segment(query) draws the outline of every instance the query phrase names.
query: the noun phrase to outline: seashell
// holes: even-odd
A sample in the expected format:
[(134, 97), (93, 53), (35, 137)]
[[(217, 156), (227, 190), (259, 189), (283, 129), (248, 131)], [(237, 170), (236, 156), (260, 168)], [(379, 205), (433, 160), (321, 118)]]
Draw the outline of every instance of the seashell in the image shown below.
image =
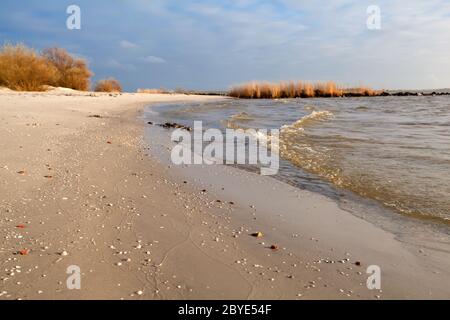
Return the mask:
[(250, 234), (254, 237), (261, 238), (259, 237), (263, 237), (263, 233), (261, 232), (258, 232)]

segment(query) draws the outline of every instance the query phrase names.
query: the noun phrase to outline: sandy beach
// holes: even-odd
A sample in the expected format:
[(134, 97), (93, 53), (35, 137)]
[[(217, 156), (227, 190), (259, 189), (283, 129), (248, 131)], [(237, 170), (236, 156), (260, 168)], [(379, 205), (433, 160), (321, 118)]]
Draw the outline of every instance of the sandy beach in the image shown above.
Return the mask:
[[(194, 166), (186, 168), (174, 167), (159, 161), (143, 138), (146, 124), (140, 117), (145, 106), (157, 103), (224, 99), (219, 97), (184, 95), (83, 93), (70, 90), (58, 89), (44, 93), (22, 93), (0, 90), (0, 290), (0, 299), (390, 299), (449, 298), (450, 259), (444, 238), (441, 249), (401, 242), (392, 234), (343, 210), (333, 201), (322, 195), (295, 188), (276, 180), (225, 166)], [(382, 290), (369, 290), (366, 285), (368, 265), (379, 265), (382, 272)], [(68, 290), (66, 283), (68, 267), (74, 265), (81, 269), (81, 289)], [(250, 236), (260, 231), (263, 237)]]

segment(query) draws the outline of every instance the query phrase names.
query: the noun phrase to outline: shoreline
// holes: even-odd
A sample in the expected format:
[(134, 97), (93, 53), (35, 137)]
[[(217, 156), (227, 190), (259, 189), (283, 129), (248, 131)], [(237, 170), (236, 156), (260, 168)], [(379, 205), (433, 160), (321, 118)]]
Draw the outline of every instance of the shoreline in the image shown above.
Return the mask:
[[(338, 201), (318, 192), (300, 189), (274, 177), (261, 176), (253, 172), (231, 166), (220, 165), (214, 166), (203, 165), (189, 166), (174, 166), (170, 176), (177, 177), (181, 176), (191, 184), (196, 185), (198, 189), (212, 190), (214, 195), (224, 204), (230, 201), (240, 205), (237, 219), (252, 226), (247, 230), (247, 234), (261, 230), (270, 230), (272, 242), (285, 244), (284, 250), (291, 250), (288, 255), (316, 257), (307, 262), (308, 268), (314, 269), (325, 268), (324, 264), (342, 264), (335, 269), (340, 276), (351, 277), (353, 272), (366, 279), (365, 271), (368, 261), (377, 261), (387, 275), (387, 282), (392, 282), (387, 290), (383, 287), (382, 294), (374, 290), (372, 297), (363, 280), (353, 278), (346, 284), (340, 282), (340, 287), (359, 281), (359, 286), (366, 290), (355, 295), (359, 298), (381, 298), (391, 299), (408, 298), (412, 299), (445, 297), (447, 288), (441, 286), (435, 276), (434, 283), (442, 295), (432, 293), (433, 289), (425, 294), (425, 288), (429, 287), (428, 281), (433, 281), (433, 274), (447, 274), (448, 256), (445, 245), (439, 242), (439, 236), (449, 237), (443, 233), (424, 239), (420, 239), (412, 234), (406, 234), (399, 224), (394, 228), (392, 216), (380, 217), (376, 219), (384, 219), (383, 223), (376, 223), (367, 217), (378, 212), (374, 211), (358, 215), (352, 211), (368, 209), (366, 205), (360, 204), (350, 212), (350, 207), (344, 208)], [(170, 161), (164, 151), (170, 146), (169, 131), (152, 126), (147, 129), (153, 141), (152, 147), (166, 165), (170, 165)], [(326, 295), (321, 291), (318, 296), (309, 292), (305, 293), (300, 297), (336, 299), (334, 294)], [(345, 291), (337, 298), (353, 297), (355, 286)], [(408, 284), (408, 277), (415, 272), (416, 280), (419, 284)], [(422, 226), (414, 221), (408, 221), (419, 231)], [(331, 277), (323, 282), (330, 283), (337, 282), (336, 278)], [(362, 262), (362, 267), (354, 266), (356, 261)], [(431, 263), (425, 263), (422, 259), (435, 260)], [(309, 245), (299, 244), (299, 240), (306, 241)], [(417, 264), (415, 270), (410, 270), (413, 264)], [(266, 248), (269, 243), (265, 242), (262, 246)], [(402, 287), (410, 287), (400, 292)], [(318, 278), (325, 279), (329, 274)], [(421, 236), (431, 235), (431, 231), (430, 232)], [(232, 207), (230, 214), (236, 210)], [(406, 221), (404, 216), (400, 221)], [(296, 272), (291, 270), (287, 274)], [(345, 259), (350, 259), (346, 264)]]
[[(396, 240), (394, 236), (338, 208), (337, 204), (321, 195), (296, 189), (281, 182), (225, 167), (203, 168), (169, 168), (158, 160), (142, 140), (144, 126), (142, 119), (136, 119), (143, 107), (152, 103), (223, 98), (202, 96), (130, 94), (114, 95), (97, 95), (62, 93), (9, 93), (0, 93), (1, 145), (4, 151), (0, 157), (0, 207), (1, 217), (0, 264), (3, 270), (0, 274), (0, 299), (308, 299), (447, 298), (450, 289), (444, 285), (448, 275), (448, 253), (425, 249), (421, 254)], [(367, 264), (373, 259), (383, 268), (382, 292), (370, 291), (365, 287)], [(81, 290), (67, 290), (67, 265), (78, 265), (81, 269)], [(259, 196), (273, 191), (275, 202)], [(248, 234), (259, 231), (264, 233), (264, 238), (254, 238)], [(30, 250), (26, 255), (14, 254), (24, 249)], [(274, 251), (266, 247), (275, 244), (280, 248)], [(353, 265), (360, 260), (361, 268)]]
[[(280, 166), (288, 166), (302, 172), (301, 177), (296, 180), (282, 174), (276, 175), (272, 177), (298, 188), (320, 193), (337, 201), (344, 210), (351, 211), (355, 211), (347, 205), (350, 203), (355, 207), (365, 206), (366, 211), (370, 206), (371, 215), (364, 214), (364, 219), (369, 218), (372, 223), (379, 225), (377, 217), (371, 217), (383, 215), (386, 219), (393, 218), (401, 223), (423, 225), (423, 229), (428, 228), (432, 228), (436, 231), (448, 234), (450, 224), (450, 220), (444, 217), (429, 215), (431, 214), (420, 214), (416, 212), (407, 212), (396, 206), (389, 206), (380, 199), (373, 197), (361, 195), (358, 191), (350, 188), (340, 187), (328, 179), (320, 176), (317, 172), (313, 172), (306, 170), (300, 166), (294, 164), (288, 159), (281, 157), (280, 161), (285, 163)], [(183, 110), (186, 105), (188, 110), (194, 108), (199, 105), (195, 103), (177, 106), (177, 102), (158, 105), (151, 109), (153, 115), (148, 115), (147, 121), (149, 125), (162, 127), (166, 129), (175, 129), (180, 128), (189, 131), (193, 130), (192, 123), (192, 119), (188, 120), (181, 118), (177, 115), (174, 117), (170, 116), (170, 110), (168, 116), (160, 116), (159, 112), (166, 114), (164, 110), (167, 106), (171, 111), (173, 108)], [(244, 166), (239, 168), (252, 172), (259, 169)], [(396, 233), (392, 228), (388, 228), (388, 231)], [(213, 125), (222, 128), (218, 122)], [(355, 212), (355, 216), (363, 217)], [(147, 113), (150, 113), (150, 109), (146, 108)], [(154, 108), (159, 111), (153, 112)], [(309, 179), (314, 180), (313, 184)], [(232, 115), (231, 119), (236, 115)], [(229, 126), (233, 128), (233, 124)]]

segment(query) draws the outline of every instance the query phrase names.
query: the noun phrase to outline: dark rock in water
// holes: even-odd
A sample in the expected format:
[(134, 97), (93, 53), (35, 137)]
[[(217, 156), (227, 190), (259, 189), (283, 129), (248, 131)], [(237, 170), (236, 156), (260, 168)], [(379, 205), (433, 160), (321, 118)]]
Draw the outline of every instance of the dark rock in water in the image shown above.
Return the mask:
[(434, 96), (439, 96), (450, 95), (450, 92), (439, 92), (433, 91), (433, 92), (426, 94), (423, 95)]
[(93, 114), (95, 115), (90, 115), (87, 117), (94, 118), (102, 118), (102, 116), (97, 114)]
[(148, 123), (149, 125), (153, 125), (153, 122), (149, 121)]
[(392, 95), (397, 96), (417, 96), (422, 95), (418, 93), (420, 92), (412, 92), (406, 91), (404, 92), (397, 92), (392, 94)]
[(381, 96), (390, 96), (392, 95), (388, 92), (384, 91), (379, 94)]
[(343, 95), (343, 97), (362, 97), (363, 95), (362, 93), (352, 92), (345, 92)]
[(183, 129), (187, 131), (191, 131), (192, 129), (190, 127), (175, 123), (167, 122), (163, 124), (159, 124), (159, 126), (160, 126), (167, 129)]

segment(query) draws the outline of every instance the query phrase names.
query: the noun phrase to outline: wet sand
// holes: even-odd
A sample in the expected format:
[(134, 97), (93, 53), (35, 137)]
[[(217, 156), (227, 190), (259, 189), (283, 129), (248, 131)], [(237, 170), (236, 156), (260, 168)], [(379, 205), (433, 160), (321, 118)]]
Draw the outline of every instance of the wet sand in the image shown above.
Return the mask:
[[(449, 298), (449, 254), (444, 250), (438, 252), (401, 243), (391, 234), (342, 210), (332, 201), (321, 195), (297, 189), (272, 179), (224, 166), (176, 168), (162, 162), (154, 155), (156, 146), (143, 141), (145, 123), (138, 118), (143, 107), (152, 103), (220, 98), (201, 96), (129, 94), (117, 95), (96, 95), (57, 90), (49, 93), (0, 93), (0, 284), (0, 299), (308, 299)], [(366, 267), (372, 264), (380, 265), (382, 272), (382, 290), (368, 290), (366, 286)], [(66, 269), (72, 265), (79, 266), (81, 271), (81, 290), (68, 290)], [(263, 232), (260, 238), (251, 237), (253, 232)], [(155, 134), (155, 144), (163, 138)], [(278, 250), (269, 249), (274, 244)]]

